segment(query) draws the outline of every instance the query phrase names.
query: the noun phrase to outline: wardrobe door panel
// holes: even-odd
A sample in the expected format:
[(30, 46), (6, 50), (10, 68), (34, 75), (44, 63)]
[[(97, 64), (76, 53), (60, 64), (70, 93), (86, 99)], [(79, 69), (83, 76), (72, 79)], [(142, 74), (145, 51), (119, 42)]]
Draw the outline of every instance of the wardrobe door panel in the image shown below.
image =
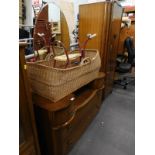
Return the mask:
[(104, 15), (103, 13), (105, 9), (105, 3), (95, 3), (93, 4), (88, 4), (80, 5), (79, 10), (79, 39), (80, 43), (83, 43), (85, 41), (86, 37), (86, 35), (90, 33), (93, 34), (97, 34), (97, 36), (88, 42), (86, 48), (92, 49), (98, 49), (100, 52), (101, 46), (101, 38), (103, 37), (104, 40), (104, 36), (102, 36), (103, 26), (106, 23), (102, 23), (104, 22)]
[(123, 8), (115, 2), (115, 3), (112, 4), (112, 14), (111, 21), (110, 32), (110, 36), (109, 49), (107, 55), (106, 72), (107, 73), (106, 80), (106, 88), (107, 86), (106, 92), (107, 94), (111, 92), (112, 91), (114, 76), (116, 64), (116, 60), (118, 44), (120, 32), (121, 24), (122, 15), (123, 11)]

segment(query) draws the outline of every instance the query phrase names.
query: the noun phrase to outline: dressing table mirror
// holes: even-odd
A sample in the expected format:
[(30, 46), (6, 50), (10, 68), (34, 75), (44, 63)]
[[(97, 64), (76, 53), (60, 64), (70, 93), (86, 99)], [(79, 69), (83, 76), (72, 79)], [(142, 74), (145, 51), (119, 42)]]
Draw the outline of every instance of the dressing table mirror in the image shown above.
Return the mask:
[(66, 48), (69, 48), (70, 42), (69, 32), (67, 22), (63, 12), (61, 10), (58, 6), (51, 2), (49, 3), (44, 4), (40, 11), (35, 18), (35, 24), (33, 37), (34, 39), (33, 43), (34, 45), (34, 50), (39, 50), (44, 47), (47, 47), (49, 53), (50, 51), (50, 46), (53, 40), (59, 40), (63, 43)]
[[(84, 86), (71, 93), (60, 100), (53, 102), (41, 96), (34, 93), (32, 95), (32, 99), (34, 104), (34, 108), (37, 127), (41, 153), (45, 155), (67, 155), (68, 153), (84, 132), (100, 109), (101, 104), (102, 92), (104, 88), (104, 77), (105, 77), (104, 73), (100, 73), (96, 79)], [(51, 6), (49, 2), (43, 7), (41, 11), (36, 18), (36, 22), (35, 26), (34, 35), (38, 33), (43, 33), (47, 35), (47, 40), (54, 35), (55, 39), (59, 40), (64, 43), (64, 47), (68, 48), (70, 44), (70, 31), (67, 25), (68, 17), (65, 18), (64, 14), (60, 10), (55, 11), (56, 7)], [(53, 13), (51, 16), (52, 9), (56, 13), (57, 11), (56, 18)], [(40, 22), (41, 22), (42, 27), (39, 26)], [(34, 40), (36, 40), (36, 36), (34, 36)], [(48, 26), (46, 27), (42, 25)]]

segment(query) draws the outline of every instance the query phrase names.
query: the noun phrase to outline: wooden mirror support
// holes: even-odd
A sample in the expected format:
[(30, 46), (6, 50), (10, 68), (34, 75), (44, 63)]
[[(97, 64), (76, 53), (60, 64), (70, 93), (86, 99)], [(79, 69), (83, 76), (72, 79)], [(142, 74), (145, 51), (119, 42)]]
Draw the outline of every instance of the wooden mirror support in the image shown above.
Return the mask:
[(19, 154), (22, 155), (40, 155), (40, 152), (39, 147), (37, 134), (36, 130), (36, 126), (34, 116), (32, 101), (32, 97), (30, 91), (30, 89), (28, 81), (26, 66), (25, 57), (25, 47), (28, 45), (25, 43), (20, 43), (19, 46)]
[[(33, 46), (34, 50), (38, 51), (40, 49), (44, 47), (47, 47), (48, 51), (49, 52), (50, 52), (50, 48), (51, 34), (52, 34), (51, 29), (51, 25), (48, 21), (48, 4), (46, 4), (41, 10), (38, 15), (36, 19), (34, 31), (33, 37), (34, 39)], [(40, 35), (45, 35), (43, 36)]]

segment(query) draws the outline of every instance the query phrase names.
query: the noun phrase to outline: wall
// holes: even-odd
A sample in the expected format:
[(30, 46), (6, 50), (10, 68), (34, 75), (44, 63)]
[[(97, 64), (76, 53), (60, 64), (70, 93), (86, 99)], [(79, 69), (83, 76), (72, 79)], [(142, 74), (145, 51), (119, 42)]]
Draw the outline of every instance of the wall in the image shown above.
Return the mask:
[[(105, 0), (73, 0), (74, 4), (74, 8), (75, 12), (74, 15), (75, 13), (75, 19), (79, 11), (79, 6), (80, 4), (89, 3), (100, 2), (107, 1)], [(135, 0), (123, 0), (121, 3), (123, 6), (126, 5), (135, 5)]]
[(33, 19), (32, 10), (33, 12), (32, 7), (32, 0), (25, 0), (24, 3), (25, 3), (26, 11), (26, 16), (25, 23), (23, 24), (28, 25), (33, 25)]

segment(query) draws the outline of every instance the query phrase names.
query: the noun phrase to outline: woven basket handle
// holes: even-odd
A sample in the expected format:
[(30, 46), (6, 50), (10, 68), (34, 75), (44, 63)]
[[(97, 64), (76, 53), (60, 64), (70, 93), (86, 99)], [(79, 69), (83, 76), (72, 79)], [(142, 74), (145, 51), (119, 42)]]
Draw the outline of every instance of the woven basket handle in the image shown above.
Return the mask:
[[(68, 55), (68, 51), (64, 45), (60, 40), (55, 40), (53, 44), (55, 43), (60, 45), (62, 48), (63, 46), (64, 52), (67, 58), (66, 66), (66, 68), (68, 64), (70, 64), (69, 56)], [(54, 55), (57, 55), (55, 53), (54, 51)]]
[(80, 65), (85, 65), (91, 63), (91, 61), (90, 57), (86, 57), (82, 59)]
[(53, 53), (51, 52), (47, 54), (44, 60), (47, 61), (48, 61), (52, 58), (54, 57)]

